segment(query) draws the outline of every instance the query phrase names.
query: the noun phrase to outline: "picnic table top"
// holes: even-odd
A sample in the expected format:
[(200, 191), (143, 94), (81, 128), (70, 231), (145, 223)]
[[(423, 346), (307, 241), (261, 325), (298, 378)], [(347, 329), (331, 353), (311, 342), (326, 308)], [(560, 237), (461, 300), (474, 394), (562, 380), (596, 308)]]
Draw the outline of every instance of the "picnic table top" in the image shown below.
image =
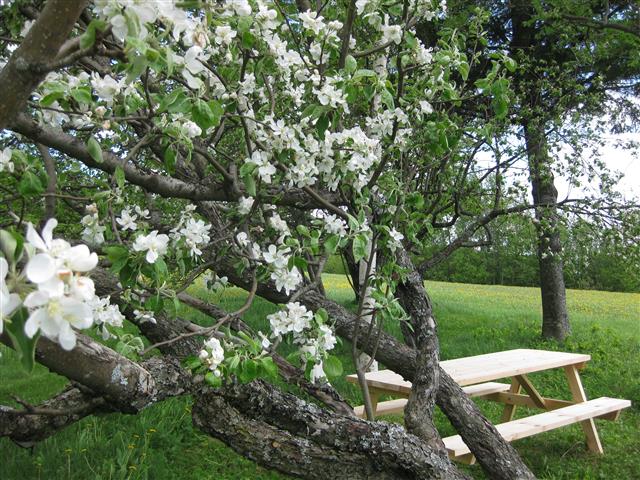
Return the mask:
[[(440, 366), (461, 386), (472, 385), (478, 383), (540, 371), (573, 365), (580, 367), (586, 362), (590, 360), (590, 355), (551, 351), (526, 349), (511, 350), (455, 359), (440, 362)], [(395, 391), (406, 394), (410, 393), (411, 383), (405, 380), (398, 374), (390, 370), (383, 370), (375, 372), (368, 372), (366, 376), (369, 386), (387, 391)], [(349, 381), (357, 384), (357, 376), (355, 374), (346, 376)]]

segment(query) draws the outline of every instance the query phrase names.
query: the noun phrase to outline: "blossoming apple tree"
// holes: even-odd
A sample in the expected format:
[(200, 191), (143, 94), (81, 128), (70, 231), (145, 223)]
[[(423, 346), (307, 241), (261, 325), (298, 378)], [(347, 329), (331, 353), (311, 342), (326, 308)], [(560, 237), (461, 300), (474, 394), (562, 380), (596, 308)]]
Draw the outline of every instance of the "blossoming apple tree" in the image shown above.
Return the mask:
[[(436, 402), (445, 411), (487, 472), (494, 478), (532, 478), (529, 470), (449, 377), (437, 367), (438, 346), (433, 317), (422, 283), (407, 251), (423, 243), (424, 199), (415, 187), (431, 164), (415, 154), (430, 150), (435, 158), (449, 147), (446, 105), (465, 101), (457, 93), (474, 62), (459, 50), (456, 31), (442, 31), (435, 45), (425, 46), (415, 36), (416, 25), (436, 25), (446, 13), (446, 3), (428, 0), (331, 2), (239, 0), (220, 2), (108, 0), (48, 0), (41, 9), (24, 1), (3, 7), (2, 27), (7, 31), (0, 81), (9, 87), (0, 94), (2, 218), (0, 272), (0, 330), (2, 341), (18, 352), (28, 370), (36, 360), (76, 383), (41, 406), (0, 410), (0, 434), (21, 442), (35, 442), (89, 414), (116, 410), (132, 414), (171, 395), (193, 394), (196, 426), (266, 466), (311, 479), (333, 473), (351, 478), (464, 478), (449, 461), (430, 417)], [(332, 352), (339, 336), (352, 342), (354, 354), (362, 350), (413, 381), (414, 390), (407, 408), (407, 428), (359, 420), (328, 380), (342, 373), (341, 363)], [(324, 296), (321, 276), (327, 259), (346, 250), (365, 268), (361, 299), (355, 315)], [(497, 53), (480, 94), (499, 111), (509, 98), (503, 77), (510, 60)], [(256, 331), (242, 319), (258, 295), (282, 306), (268, 318), (269, 332)], [(232, 284), (249, 292), (245, 302), (237, 311), (226, 311), (210, 299)], [(401, 321), (412, 326), (416, 350), (384, 332), (383, 323)], [(283, 391), (268, 382), (279, 377), (320, 404), (321, 408)], [(195, 308), (211, 319), (204, 327), (184, 319), (185, 307)], [(205, 285), (213, 294), (201, 299), (190, 286)], [(285, 342), (296, 352), (285, 359), (277, 352)]]

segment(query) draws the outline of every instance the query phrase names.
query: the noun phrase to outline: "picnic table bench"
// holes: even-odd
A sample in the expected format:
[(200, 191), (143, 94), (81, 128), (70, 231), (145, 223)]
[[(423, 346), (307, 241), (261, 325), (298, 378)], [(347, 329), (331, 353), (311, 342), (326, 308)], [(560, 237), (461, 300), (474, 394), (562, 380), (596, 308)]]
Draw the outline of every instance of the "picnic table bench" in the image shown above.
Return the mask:
[[(594, 422), (595, 418), (617, 420), (621, 410), (631, 405), (630, 400), (602, 397), (588, 401), (578, 372), (590, 359), (590, 355), (529, 349), (512, 350), (443, 361), (439, 364), (462, 388), (467, 395), (505, 404), (500, 424), (496, 425), (498, 432), (508, 441), (516, 440), (571, 424), (581, 422), (589, 450), (602, 455), (603, 450)], [(365, 373), (375, 415), (403, 412), (411, 389), (411, 384), (391, 369)], [(564, 369), (572, 401), (542, 397), (529, 378), (528, 374), (558, 368)], [(451, 459), (466, 463), (474, 464), (475, 458), (459, 435), (442, 438)], [(546, 410), (546, 412), (513, 421), (517, 406), (524, 406)], [(392, 395), (404, 398), (378, 402), (381, 395)], [(364, 406), (355, 408), (357, 416), (365, 417)], [(346, 376), (349, 382), (358, 383), (356, 374)], [(511, 384), (493, 381), (511, 377)]]

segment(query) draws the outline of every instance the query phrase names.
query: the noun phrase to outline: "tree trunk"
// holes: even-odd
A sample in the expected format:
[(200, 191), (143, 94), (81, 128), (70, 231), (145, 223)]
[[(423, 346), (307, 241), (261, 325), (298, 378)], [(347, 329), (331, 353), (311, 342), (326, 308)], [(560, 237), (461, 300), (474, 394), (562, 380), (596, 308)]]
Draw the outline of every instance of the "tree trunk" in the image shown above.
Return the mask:
[(552, 338), (562, 342), (570, 332), (570, 328), (566, 304), (566, 295), (561, 254), (561, 243), (558, 229), (557, 194), (551, 169), (551, 160), (548, 155), (544, 134), (544, 129), (541, 125), (525, 123), (525, 135), (534, 202), (542, 206), (536, 208), (536, 212), (538, 240), (538, 256), (542, 305), (543, 311), (542, 334), (545, 338)]
[(256, 381), (246, 385), (234, 386), (198, 395), (192, 412), (194, 425), (214, 437), (221, 439), (239, 453), (263, 465), (304, 478), (324, 480), (328, 478), (355, 479), (443, 479), (451, 480), (468, 478), (452, 465), (446, 456), (433, 451), (417, 437), (406, 433), (400, 425), (383, 422), (373, 422), (332, 414), (261, 381)]
[[(424, 288), (422, 277), (414, 267), (408, 254), (404, 250), (397, 253), (397, 262), (400, 267), (405, 268), (410, 272), (402, 283), (398, 284), (396, 295), (405, 311), (410, 315), (412, 331), (410, 336), (417, 348), (416, 363), (416, 370), (409, 399), (405, 409), (405, 424), (408, 430), (421, 438), (436, 450), (444, 450), (444, 445), (433, 423), (433, 415), (439, 383), (439, 345), (435, 321), (430, 300)], [(405, 338), (409, 335), (403, 331)]]
[(540, 205), (536, 210), (538, 241), (538, 254), (543, 315), (542, 335), (562, 341), (570, 332), (566, 303), (562, 261), (560, 257), (561, 247), (558, 229), (557, 196), (552, 169), (552, 160), (549, 155), (545, 130), (545, 110), (542, 88), (534, 70), (537, 65), (534, 48), (538, 47), (535, 26), (532, 20), (535, 12), (531, 0), (515, 0), (510, 3), (513, 29), (511, 49), (514, 56), (522, 58), (528, 71), (514, 79), (523, 96), (523, 109), (521, 122), (524, 131), (534, 204)]

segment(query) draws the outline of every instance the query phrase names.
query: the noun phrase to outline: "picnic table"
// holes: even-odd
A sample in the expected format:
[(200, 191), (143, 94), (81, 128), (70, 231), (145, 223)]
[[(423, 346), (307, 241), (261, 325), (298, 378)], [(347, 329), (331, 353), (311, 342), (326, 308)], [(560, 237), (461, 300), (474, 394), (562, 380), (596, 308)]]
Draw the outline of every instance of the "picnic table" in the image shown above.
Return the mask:
[[(528, 349), (517, 349), (443, 361), (439, 364), (463, 389), (467, 395), (505, 404), (500, 423), (496, 427), (499, 433), (508, 441), (520, 439), (567, 425), (580, 422), (590, 451), (601, 454), (603, 450), (594, 422), (595, 418), (617, 420), (621, 410), (631, 405), (630, 400), (602, 397), (588, 401), (578, 372), (590, 359), (591, 355)], [(365, 373), (375, 415), (402, 412), (411, 389), (411, 384), (391, 369)], [(529, 378), (527, 374), (560, 368), (564, 370), (572, 400), (549, 398), (542, 396)], [(458, 434), (442, 439), (451, 458), (466, 463), (475, 463), (475, 458)], [(544, 413), (513, 420), (518, 405), (542, 409)], [(381, 395), (391, 395), (405, 398), (378, 402)], [(357, 375), (347, 375), (347, 381), (358, 384)], [(364, 407), (356, 407), (356, 415), (365, 417)], [(494, 381), (511, 377), (511, 384)]]

